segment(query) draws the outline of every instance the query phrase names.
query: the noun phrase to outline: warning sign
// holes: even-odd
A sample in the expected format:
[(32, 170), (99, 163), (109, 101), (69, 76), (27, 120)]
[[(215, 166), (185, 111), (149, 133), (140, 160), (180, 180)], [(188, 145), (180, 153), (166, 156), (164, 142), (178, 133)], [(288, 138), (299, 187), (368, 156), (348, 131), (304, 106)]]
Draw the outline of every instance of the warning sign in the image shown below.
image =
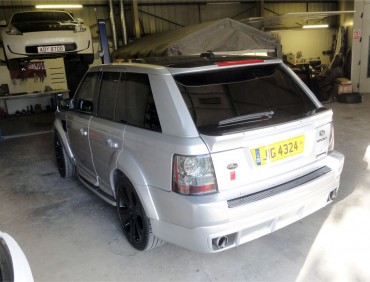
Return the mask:
[(356, 40), (360, 40), (361, 38), (361, 30), (359, 29), (355, 29), (353, 32), (353, 39)]

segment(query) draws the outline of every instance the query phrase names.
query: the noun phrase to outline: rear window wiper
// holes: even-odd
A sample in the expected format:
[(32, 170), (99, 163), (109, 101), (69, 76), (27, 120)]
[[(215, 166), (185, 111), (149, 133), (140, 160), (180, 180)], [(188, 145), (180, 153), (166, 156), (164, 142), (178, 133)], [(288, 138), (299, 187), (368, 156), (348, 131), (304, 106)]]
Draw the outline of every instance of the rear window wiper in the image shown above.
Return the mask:
[(226, 126), (232, 124), (246, 123), (251, 122), (255, 122), (264, 120), (271, 119), (274, 114), (274, 111), (265, 111), (267, 112), (263, 112), (245, 115), (227, 119), (219, 121), (218, 125), (219, 127)]

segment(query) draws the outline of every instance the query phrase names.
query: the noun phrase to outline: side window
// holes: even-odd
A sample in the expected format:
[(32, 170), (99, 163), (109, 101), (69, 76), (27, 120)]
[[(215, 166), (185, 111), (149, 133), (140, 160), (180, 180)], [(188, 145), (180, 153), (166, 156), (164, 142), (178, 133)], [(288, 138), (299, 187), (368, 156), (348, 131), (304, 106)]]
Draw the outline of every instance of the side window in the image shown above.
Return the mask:
[(103, 74), (99, 97), (98, 116), (104, 118), (108, 119), (113, 120), (114, 116), (115, 107), (116, 101), (117, 89), (119, 84), (120, 72), (104, 72)]
[(126, 73), (124, 90), (120, 86), (120, 90), (118, 94), (117, 101), (116, 120), (123, 120), (131, 125), (155, 131), (161, 131), (161, 128), (149, 80), (148, 76), (146, 74), (130, 73)]
[(85, 112), (93, 112), (94, 108), (93, 101), (94, 91), (96, 86), (98, 82), (98, 72), (91, 72), (86, 75), (81, 85), (76, 94), (75, 103), (75, 109)]

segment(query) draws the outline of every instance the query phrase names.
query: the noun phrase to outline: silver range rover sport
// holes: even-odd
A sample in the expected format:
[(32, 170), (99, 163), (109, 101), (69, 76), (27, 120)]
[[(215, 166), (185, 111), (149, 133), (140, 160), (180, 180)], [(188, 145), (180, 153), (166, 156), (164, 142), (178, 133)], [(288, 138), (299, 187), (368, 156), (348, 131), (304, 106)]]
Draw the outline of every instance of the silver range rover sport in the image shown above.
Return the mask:
[(191, 56), (193, 57), (149, 58), (137, 62), (103, 65), (91, 68), (85, 75), (67, 110), (57, 110), (54, 125), (54, 140), (58, 168), (62, 177), (78, 176), (79, 180), (100, 197), (116, 207), (123, 231), (131, 245), (138, 250), (148, 250), (169, 242), (196, 251), (207, 253), (219, 252), (240, 245), (293, 223), (331, 203), (336, 198), (345, 156), (334, 150), (333, 111), (323, 107), (306, 86), (281, 60), (257, 57)]

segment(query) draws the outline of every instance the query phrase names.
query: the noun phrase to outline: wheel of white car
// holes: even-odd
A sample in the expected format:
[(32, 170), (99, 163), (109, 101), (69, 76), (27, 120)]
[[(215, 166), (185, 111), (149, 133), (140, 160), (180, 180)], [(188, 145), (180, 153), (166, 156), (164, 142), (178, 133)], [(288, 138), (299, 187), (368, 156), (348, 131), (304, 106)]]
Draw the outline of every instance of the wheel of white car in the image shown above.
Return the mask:
[(75, 166), (71, 161), (68, 156), (62, 143), (57, 133), (55, 133), (54, 136), (54, 145), (57, 164), (59, 172), (62, 177), (69, 178), (74, 176), (75, 174)]
[(150, 221), (146, 214), (138, 195), (130, 181), (123, 175), (118, 175), (116, 183), (116, 200), (118, 216), (124, 233), (129, 242), (135, 249), (144, 251), (156, 248), (166, 243), (166, 242), (153, 235)]

